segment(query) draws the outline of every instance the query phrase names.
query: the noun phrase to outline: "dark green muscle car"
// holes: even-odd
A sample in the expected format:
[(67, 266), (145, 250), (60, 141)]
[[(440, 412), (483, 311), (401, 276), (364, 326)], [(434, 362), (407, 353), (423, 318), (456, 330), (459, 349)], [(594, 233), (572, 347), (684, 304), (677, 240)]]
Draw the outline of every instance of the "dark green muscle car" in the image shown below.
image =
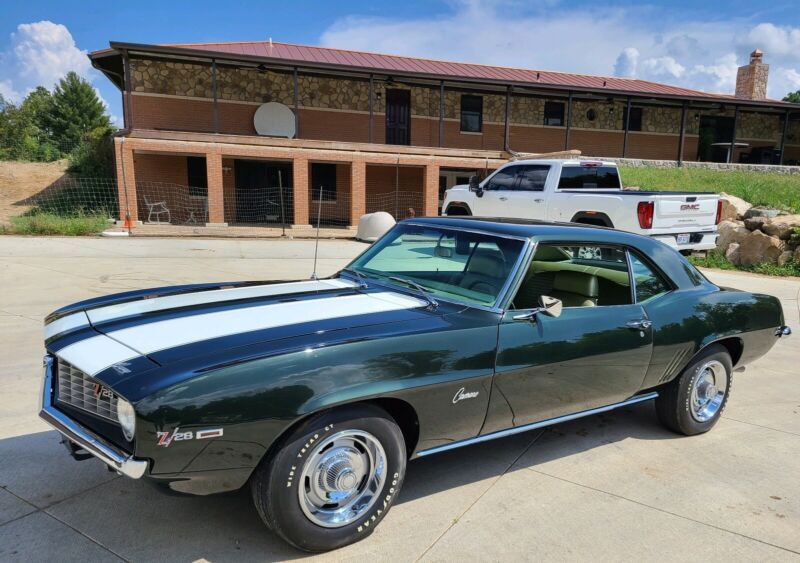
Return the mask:
[(689, 436), (707, 431), (716, 423), (728, 399), (732, 373), (770, 350), (777, 338), (790, 334), (777, 298), (714, 286), (677, 252), (653, 239), (603, 228), (563, 224), (457, 218), (428, 218), (403, 221), (332, 278), (301, 281), (191, 285), (132, 292), (85, 301), (60, 309), (47, 317), (45, 371), (41, 416), (64, 435), (64, 443), (74, 458), (96, 457), (127, 477), (151, 479), (175, 491), (205, 495), (249, 486), (258, 512), (274, 533), (302, 550), (323, 551), (365, 538), (385, 516), (403, 485), (407, 460), (653, 399), (660, 419), (669, 429)]

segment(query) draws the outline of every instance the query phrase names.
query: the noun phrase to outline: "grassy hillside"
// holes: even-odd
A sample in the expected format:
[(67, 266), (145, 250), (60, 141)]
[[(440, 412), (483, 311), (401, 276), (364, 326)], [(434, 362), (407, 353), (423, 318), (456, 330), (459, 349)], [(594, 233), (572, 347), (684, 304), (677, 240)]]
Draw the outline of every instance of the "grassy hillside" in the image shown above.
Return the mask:
[(638, 186), (644, 190), (688, 190), (718, 192), (725, 192), (743, 199), (755, 205), (763, 205), (777, 208), (794, 213), (800, 213), (800, 175), (788, 175), (773, 173), (764, 173), (740, 171), (720, 171), (691, 168), (668, 168), (620, 167), (624, 186)]

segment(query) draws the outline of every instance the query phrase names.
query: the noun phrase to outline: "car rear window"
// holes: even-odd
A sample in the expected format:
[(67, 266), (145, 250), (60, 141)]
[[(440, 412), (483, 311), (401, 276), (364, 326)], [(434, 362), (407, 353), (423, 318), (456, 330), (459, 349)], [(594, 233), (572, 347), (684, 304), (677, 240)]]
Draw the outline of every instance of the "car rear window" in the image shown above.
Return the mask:
[(615, 188), (619, 189), (621, 186), (617, 169), (616, 167), (606, 166), (566, 166), (562, 168), (558, 189), (604, 189)]

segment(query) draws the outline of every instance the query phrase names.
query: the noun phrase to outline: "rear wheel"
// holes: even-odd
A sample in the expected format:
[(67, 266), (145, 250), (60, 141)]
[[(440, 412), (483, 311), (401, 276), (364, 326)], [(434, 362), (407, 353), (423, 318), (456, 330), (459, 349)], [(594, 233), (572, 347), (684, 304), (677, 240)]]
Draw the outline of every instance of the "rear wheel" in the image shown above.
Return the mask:
[(656, 401), (657, 414), (661, 422), (669, 429), (685, 435), (693, 435), (706, 432), (714, 426), (722, 414), (730, 393), (732, 378), (732, 361), (728, 352), (723, 346), (713, 345), (700, 354), (685, 370), (662, 391)]
[(388, 512), (401, 488), (406, 469), (406, 450), (401, 429), (385, 411), (370, 405), (360, 405), (323, 414), (312, 418), (292, 432), (272, 459), (264, 462), (254, 474), (252, 481), (252, 495), (256, 507), (267, 526), (293, 546), (306, 551), (327, 551), (358, 541), (368, 536)]

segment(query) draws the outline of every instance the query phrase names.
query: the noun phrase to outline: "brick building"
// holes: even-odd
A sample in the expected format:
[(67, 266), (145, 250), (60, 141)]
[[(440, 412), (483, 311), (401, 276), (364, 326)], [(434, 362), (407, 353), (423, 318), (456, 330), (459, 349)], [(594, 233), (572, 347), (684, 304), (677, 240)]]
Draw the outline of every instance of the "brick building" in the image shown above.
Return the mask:
[[(739, 72), (736, 95), (714, 94), (640, 80), (446, 62), (269, 42), (150, 45), (111, 42), (110, 48), (90, 54), (91, 62), (121, 89), (124, 105), (124, 129), (115, 140), (121, 212), (134, 220), (221, 225), (257, 225), (282, 222), (303, 226), (315, 223), (318, 213), (327, 225), (354, 225), (362, 213), (384, 209), (397, 216), (437, 214), (441, 191), (475, 173), (484, 173), (507, 161), (510, 151), (538, 153), (577, 149), (591, 156), (790, 164), (800, 162), (800, 106), (765, 98), (768, 69), (759, 50)], [(294, 134), (279, 136), (272, 131), (288, 125)]]

